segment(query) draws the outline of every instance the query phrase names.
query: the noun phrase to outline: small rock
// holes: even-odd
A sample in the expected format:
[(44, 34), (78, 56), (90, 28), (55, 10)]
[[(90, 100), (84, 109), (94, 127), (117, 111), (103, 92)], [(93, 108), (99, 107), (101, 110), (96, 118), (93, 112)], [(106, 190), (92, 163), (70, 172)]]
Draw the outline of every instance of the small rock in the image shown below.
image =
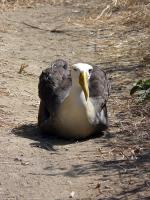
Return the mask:
[(14, 161), (22, 161), (22, 159), (20, 158), (15, 158)]
[(95, 188), (96, 189), (101, 187), (101, 183), (99, 182), (98, 182)]
[(25, 166), (31, 164), (28, 162), (22, 162), (21, 165)]
[(73, 190), (70, 194), (69, 198), (73, 198), (75, 194), (75, 192)]

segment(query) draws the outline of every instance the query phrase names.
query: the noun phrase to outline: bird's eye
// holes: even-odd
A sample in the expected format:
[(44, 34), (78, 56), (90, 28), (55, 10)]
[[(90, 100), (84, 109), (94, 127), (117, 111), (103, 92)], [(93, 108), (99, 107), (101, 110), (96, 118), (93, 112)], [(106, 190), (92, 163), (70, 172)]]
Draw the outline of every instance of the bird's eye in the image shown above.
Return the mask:
[(91, 74), (93, 70), (91, 69), (89, 69), (89, 73)]
[(77, 71), (77, 69), (75, 68), (72, 69), (75, 71)]

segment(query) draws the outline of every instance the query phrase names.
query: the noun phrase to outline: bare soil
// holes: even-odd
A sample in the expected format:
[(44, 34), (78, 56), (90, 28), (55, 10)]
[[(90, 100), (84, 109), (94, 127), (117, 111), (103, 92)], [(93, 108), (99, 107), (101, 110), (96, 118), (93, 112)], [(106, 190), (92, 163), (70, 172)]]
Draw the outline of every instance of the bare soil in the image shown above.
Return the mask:
[[(108, 5), (100, 1), (69, 1), (73, 3), (61, 3), (57, 5), (41, 4), (10, 10), (1, 11), (0, 16), (0, 127), (0, 200), (66, 200), (71, 198), (83, 200), (148, 200), (150, 196), (149, 188), (150, 184), (149, 146), (150, 130), (150, 102), (140, 103), (129, 95), (129, 91), (135, 81), (144, 78), (150, 77), (149, 58), (149, 28), (146, 23), (140, 23), (126, 18), (127, 11), (117, 9), (112, 12), (112, 16), (108, 17), (110, 10), (107, 15), (102, 18), (100, 16), (101, 12)], [(108, 107), (110, 126), (109, 130), (101, 137), (91, 138), (85, 141), (68, 141), (55, 137), (44, 138), (39, 134), (37, 126), (37, 116), (39, 103), (38, 92), (38, 78), (42, 70), (47, 67), (50, 62), (57, 58), (62, 58), (66, 60), (71, 64), (77, 62), (85, 62), (95, 64), (107, 71), (110, 77), (112, 88), (112, 92), (108, 103)], [(133, 11), (129, 9), (128, 12), (133, 15)]]

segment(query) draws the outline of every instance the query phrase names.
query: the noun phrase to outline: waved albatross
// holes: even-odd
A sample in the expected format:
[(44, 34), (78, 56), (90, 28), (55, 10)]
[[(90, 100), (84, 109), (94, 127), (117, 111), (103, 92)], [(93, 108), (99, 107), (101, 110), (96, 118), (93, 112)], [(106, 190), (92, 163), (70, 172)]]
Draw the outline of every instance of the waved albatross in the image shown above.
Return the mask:
[(88, 137), (93, 134), (98, 133), (106, 129), (108, 125), (107, 109), (106, 104), (109, 94), (109, 82), (105, 73), (98, 67), (94, 66), (84, 63), (78, 63), (69, 68), (69, 67), (66, 61), (60, 59), (53, 62), (50, 67), (43, 71), (39, 79), (39, 87), (38, 85), (39, 92), (40, 102), (38, 118), (38, 125), (42, 133), (57, 134), (63, 137), (68, 138), (80, 139)]

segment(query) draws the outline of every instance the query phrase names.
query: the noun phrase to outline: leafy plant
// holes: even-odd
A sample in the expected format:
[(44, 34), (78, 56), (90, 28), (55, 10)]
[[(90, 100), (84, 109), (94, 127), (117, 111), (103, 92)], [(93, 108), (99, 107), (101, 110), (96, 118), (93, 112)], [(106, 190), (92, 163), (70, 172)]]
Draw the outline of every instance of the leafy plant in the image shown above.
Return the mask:
[(148, 80), (140, 80), (136, 83), (134, 85), (130, 91), (130, 95), (132, 95), (137, 92), (139, 96), (139, 100), (141, 101), (148, 100), (146, 99), (150, 100), (150, 79), (146, 79)]

